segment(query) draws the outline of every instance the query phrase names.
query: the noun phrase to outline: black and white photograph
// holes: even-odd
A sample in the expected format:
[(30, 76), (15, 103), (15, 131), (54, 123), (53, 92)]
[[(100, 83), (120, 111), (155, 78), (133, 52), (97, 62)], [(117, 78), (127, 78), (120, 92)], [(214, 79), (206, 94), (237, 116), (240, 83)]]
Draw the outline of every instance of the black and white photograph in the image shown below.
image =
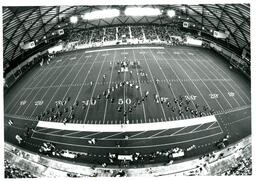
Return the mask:
[(1, 41), (3, 85), (1, 103), (3, 113), (1, 119), (2, 138), (1, 145), (3, 171), (0, 176), (8, 180), (12, 178), (64, 178), (117, 177), (152, 177), (199, 176), (252, 176), (252, 131), (252, 106), (251, 45), (251, 23), (253, 7), (250, 2), (206, 2), (168, 1), (160, 2), (144, 1), (136, 3), (103, 1), (101, 4), (96, 1), (61, 4), (59, 1), (41, 4), (16, 1), (19, 3), (1, 4)]

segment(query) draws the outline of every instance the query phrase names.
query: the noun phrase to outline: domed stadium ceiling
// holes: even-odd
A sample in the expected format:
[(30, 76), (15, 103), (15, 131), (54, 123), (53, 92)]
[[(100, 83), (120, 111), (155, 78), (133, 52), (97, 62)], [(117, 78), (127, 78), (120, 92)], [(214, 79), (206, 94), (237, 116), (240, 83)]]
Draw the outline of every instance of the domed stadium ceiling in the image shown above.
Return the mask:
[[(244, 48), (250, 52), (250, 4), (200, 4), (198, 5), (144, 5), (139, 7), (150, 7), (159, 8), (163, 12), (161, 15), (153, 17), (143, 16), (144, 17), (125, 16), (124, 11), (127, 5), (95, 6), (43, 6), (37, 7), (33, 6), (27, 7), (3, 7), (3, 41), (4, 67), (18, 60), (23, 52), (20, 47), (20, 43), (25, 42), (34, 41), (39, 42), (49, 36), (59, 28), (61, 28), (74, 31), (103, 26), (108, 26), (130, 24), (159, 24), (161, 25), (186, 21), (191, 23), (200, 28), (204, 27), (205, 31), (212, 32), (212, 30), (217, 30), (228, 31), (230, 35), (229, 43), (241, 50)], [(93, 20), (79, 20), (77, 24), (69, 24), (69, 18), (74, 15), (80, 16), (87, 12), (91, 12), (97, 10), (106, 9), (111, 8), (119, 9), (121, 13), (120, 16), (113, 18)], [(166, 11), (172, 9), (176, 11), (176, 17), (171, 18), (166, 15)]]

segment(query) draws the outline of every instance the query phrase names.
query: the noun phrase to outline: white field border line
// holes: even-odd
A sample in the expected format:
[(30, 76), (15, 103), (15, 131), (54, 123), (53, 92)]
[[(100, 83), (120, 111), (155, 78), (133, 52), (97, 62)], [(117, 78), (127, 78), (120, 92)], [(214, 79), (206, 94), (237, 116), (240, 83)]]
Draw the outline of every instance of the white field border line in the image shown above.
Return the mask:
[[(183, 88), (187, 94), (188, 95), (190, 95), (184, 85), (179, 77), (170, 64), (167, 60), (165, 56), (162, 54), (160, 55), (164, 58), (165, 62), (169, 65), (168, 66), (172, 71), (175, 75), (176, 77), (179, 81)], [(195, 109), (197, 110), (196, 106), (195, 105), (193, 100), (191, 100), (192, 104), (193, 104)], [(165, 50), (166, 54), (164, 55), (168, 54), (171, 58), (172, 56), (167, 52), (169, 51)]]
[[(104, 56), (104, 60), (103, 61), (99, 72), (94, 86), (92, 92), (90, 99), (91, 100), (93, 98), (95, 90), (96, 89), (98, 80), (100, 75), (102, 71), (103, 66), (105, 62), (106, 56)], [(86, 113), (84, 119), (84, 123), (85, 123), (87, 118), (90, 107), (91, 104), (89, 104), (87, 108)]]
[[(31, 101), (27, 107), (25, 109), (22, 115), (24, 115), (27, 109), (31, 104), (33, 101), (34, 103), (34, 100), (39, 92), (42, 90), (40, 88), (35, 95), (33, 97)], [(44, 83), (44, 84), (48, 82), (56, 72), (57, 72), (58, 68), (56, 68), (53, 74), (51, 74), (53, 75), (49, 77)], [(42, 78), (41, 78), (36, 85), (36, 86), (40, 84), (43, 78)], [(27, 97), (24, 99), (26, 99), (30, 96), (33, 91), (32, 89), (31, 91)], [(49, 71), (45, 74), (47, 76), (50, 71)], [(15, 113), (16, 114), (20, 108), (21, 106), (19, 108)], [(43, 77), (44, 77), (44, 75), (42, 76)]]
[(218, 120), (213, 116), (203, 116), (205, 117), (194, 118), (185, 120), (181, 120), (168, 122), (162, 122), (146, 123), (140, 124), (140, 126), (137, 125), (139, 124), (127, 124), (123, 125), (117, 124), (80, 124), (66, 123), (66, 126), (62, 123), (56, 122), (51, 122), (39, 121), (37, 126), (39, 127), (43, 127), (57, 129), (70, 130), (77, 131), (98, 132), (103, 132), (101, 131), (108, 132), (119, 132), (128, 131), (132, 132), (137, 131), (143, 131), (158, 130), (174, 128), (196, 125), (204, 123), (215, 122)]
[[(155, 84), (153, 76), (150, 68), (148, 64), (144, 53), (143, 54), (144, 60), (148, 68), (149, 72), (151, 76), (151, 78), (152, 80), (157, 94), (160, 96), (159, 92)], [(167, 121), (168, 121), (166, 117), (165, 110), (164, 112), (163, 106), (161, 103), (160, 106), (162, 110), (162, 112), (164, 116), (164, 120)]]
[(247, 117), (239, 119), (239, 120), (234, 121), (228, 124), (230, 124), (231, 125), (235, 123), (239, 122), (246, 119), (251, 118), (251, 116), (247, 116)]
[[(213, 126), (216, 122), (214, 122), (206, 128), (206, 130), (210, 129), (212, 125)], [(218, 126), (219, 126), (219, 125), (218, 124)]]
[(123, 132), (119, 132), (114, 134), (98, 139), (99, 140), (108, 140), (106, 139), (120, 134), (121, 134), (125, 133)]
[[(199, 61), (199, 63), (207, 69), (209, 73), (215, 77), (215, 78), (219, 78), (214, 74), (211, 72), (213, 71), (210, 71), (206, 65)], [(223, 83), (222, 81), (219, 81), (223, 87), (224, 87), (227, 92), (229, 92), (227, 88)], [(232, 106), (227, 99), (220, 90), (221, 93), (229, 104), (233, 108)], [(239, 106), (241, 106), (237, 100), (233, 97), (232, 97), (238, 105)], [(200, 60), (204, 60), (201, 58), (204, 58), (200, 55), (199, 54)], [(196, 57), (194, 54), (193, 56), (196, 58)], [(208, 77), (207, 73), (205, 73), (207, 76)], [(231, 79), (230, 79), (228, 80), (233, 80)], [(216, 86), (217, 88), (217, 85)]]
[[(213, 93), (211, 91), (204, 81), (202, 81), (200, 76), (199, 75), (192, 67), (193, 66), (191, 66), (186, 62), (185, 62), (188, 66), (197, 76), (201, 81), (207, 89), (209, 92), (209, 93)], [(218, 100), (219, 99), (214, 99), (222, 110), (224, 110), (224, 109)], [(184, 54), (189, 60), (194, 61), (192, 60), (187, 56), (185, 52), (184, 51)], [(218, 87), (217, 89), (219, 90)]]
[(46, 133), (48, 134), (55, 135), (52, 133), (56, 133), (64, 130), (56, 130)]
[[(220, 129), (221, 130), (219, 126), (214, 126), (216, 127), (212, 127), (212, 128), (195, 131), (193, 133), (191, 132), (179, 133), (178, 135), (177, 133), (183, 130), (188, 127), (184, 127), (169, 135), (156, 136), (156, 134), (152, 135), (148, 137), (144, 137), (134, 138), (136, 136), (140, 134), (136, 134), (129, 137), (129, 141), (138, 140), (158, 139), (161, 138), (167, 138), (181, 136), (192, 134), (200, 133), (203, 132), (216, 129)], [(88, 136), (91, 136), (101, 134), (107, 132), (97, 132), (83, 136), (79, 137), (75, 136), (68, 136), (68, 134), (58, 135), (60, 134), (53, 134), (51, 133), (57, 132), (64, 131), (62, 130), (54, 130), (52, 131), (47, 133), (39, 131), (35, 131), (32, 133), (37, 133), (42, 135), (46, 135), (54, 137), (63, 137), (73, 139), (89, 139), (93, 138)], [(96, 139), (101, 140), (106, 140), (111, 141), (124, 140), (124, 138), (111, 138), (109, 137), (111, 137), (124, 133), (130, 133), (128, 132), (112, 132), (114, 133), (110, 135), (105, 137), (99, 138)], [(163, 131), (168, 131), (166, 130), (163, 130), (159, 132), (163, 133), (161, 132)], [(106, 139), (108, 138), (110, 138), (110, 139)], [(159, 134), (161, 133), (156, 133)], [(17, 128), (19, 128), (18, 126)], [(169, 128), (168, 130), (170, 130)], [(222, 131), (221, 132), (222, 134)]]
[(138, 133), (137, 133), (129, 137), (129, 139), (142, 134), (148, 131), (143, 131)]
[[(168, 82), (169, 83), (167, 78), (163, 70), (162, 69), (162, 68), (159, 64), (157, 60), (152, 52), (152, 50), (150, 50), (151, 53), (154, 58), (154, 59), (158, 66), (165, 78), (166, 82)], [(175, 95), (173, 90), (171, 85), (170, 87), (171, 91), (175, 99), (177, 99), (176, 95)], [(185, 119), (184, 114), (182, 114), (183, 119)], [(179, 110), (181, 108), (178, 104)]]
[(82, 131), (75, 131), (70, 133), (64, 134), (61, 136), (67, 136), (79, 133)]
[[(195, 86), (194, 82), (191, 81), (194, 86), (202, 98), (206, 105), (210, 108), (211, 108), (211, 107), (208, 103), (203, 95), (196, 85)], [(184, 70), (183, 71), (189, 79), (191, 79), (184, 68), (177, 62), (175, 63), (182, 69), (180, 70)], [(180, 56), (179, 54), (178, 56)]]
[[(31, 90), (31, 89), (33, 90), (43, 88), (54, 88), (63, 87), (82, 86), (86, 86), (90, 84), (88, 81), (87, 83), (81, 84), (83, 83), (75, 84), (69, 84), (61, 85), (45, 86), (41, 86), (35, 87), (25, 88), (22, 90)], [(223, 82), (231, 81), (233, 80), (227, 79), (202, 79), (202, 81), (206, 82), (210, 81)], [(182, 79), (179, 81), (185, 82), (189, 82), (194, 81), (196, 82), (201, 80), (198, 79), (190, 79), (192, 80), (186, 79)], [(166, 82), (177, 82), (180, 80), (174, 79), (169, 79), (167, 80), (160, 80), (160, 83), (168, 81)], [(110, 82), (110, 84), (119, 83), (121, 82), (118, 81), (114, 81), (116, 82)], [(131, 81), (128, 82), (139, 82), (135, 80)], [(97, 85), (102, 85), (102, 83), (98, 82)], [(152, 82), (152, 80), (147, 80), (150, 82)], [(109, 83), (109, 81), (106, 81), (106, 83)], [(78, 65), (77, 63), (76, 65)]]
[[(13, 110), (16, 105), (16, 104), (20, 104), (19, 103), (26, 91), (24, 91), (22, 95), (19, 95), (20, 97), (17, 102), (17, 103), (15, 103), (11, 109), (8, 111), (11, 112)], [(45, 77), (48, 73), (49, 72), (48, 70), (46, 74), (43, 74), (43, 76), (40, 76), (40, 80), (38, 81), (36, 85), (39, 85), (39, 81), (40, 83), (42, 79), (45, 78)], [(33, 84), (35, 81), (36, 80), (39, 78), (35, 78), (37, 79), (33, 79), (33, 80), (29, 86)], [(46, 71), (44, 70), (41, 72), (43, 73)], [(26, 96), (25, 100), (27, 98)], [(13, 102), (15, 100), (14, 98)], [(32, 89), (31, 92), (33, 91)]]
[(222, 133), (224, 133), (224, 132), (218, 120), (217, 119), (217, 123), (220, 128)]
[[(148, 137), (149, 138), (153, 138), (151, 137), (158, 138), (163, 136), (155, 137), (155, 136), (167, 131), (171, 129), (165, 129), (155, 134)], [(185, 129), (186, 128), (188, 127), (186, 126), (184, 127), (183, 127), (178, 130), (170, 135), (167, 136), (169, 137), (173, 135), (176, 135), (174, 134), (180, 132), (180, 131)]]
[[(198, 126), (188, 133), (192, 133), (197, 132), (195, 131), (203, 125), (205, 124), (202, 124)], [(204, 130), (206, 130), (205, 128)]]
[[(140, 79), (140, 75), (138, 75), (138, 70), (136, 65), (136, 73), (138, 80), (140, 93), (141, 97), (143, 96), (142, 91)], [(143, 112), (145, 123), (147, 122), (146, 113), (145, 108), (144, 101), (142, 101), (143, 111)], [(132, 50), (134, 58), (134, 62), (135, 61), (137, 60), (135, 56), (134, 50)]]
[(79, 137), (83, 139), (86, 138), (91, 139), (87, 137), (100, 134), (103, 132), (97, 132), (95, 133), (89, 134), (81, 137)]
[[(214, 70), (222, 77), (223, 77), (224, 79), (223, 73), (224, 74), (225, 75), (231, 79), (238, 88), (239, 90), (240, 88), (241, 93), (244, 94), (248, 101), (250, 102), (250, 99), (249, 98), (245, 93), (236, 83), (231, 77), (232, 76), (230, 76), (224, 71), (215, 63), (214, 63), (212, 59), (207, 57), (203, 55), (202, 56), (202, 57), (206, 57), (207, 60), (208, 58), (207, 64), (208, 62), (208, 66), (209, 64), (213, 69)], [(239, 91), (236, 91), (232, 85), (233, 84), (228, 83), (229, 85), (233, 90), (234, 91), (238, 94), (238, 96), (242, 99), (245, 104), (248, 104), (245, 101), (238, 92)], [(222, 75), (219, 71), (216, 71), (216, 69), (217, 67), (223, 74)], [(199, 53), (198, 51), (199, 55), (201, 55), (200, 52)], [(215, 64), (215, 66), (216, 68), (214, 68), (213, 64), (214, 66)]]
[(106, 49), (94, 50), (84, 52), (86, 53), (91, 53), (95, 52), (110, 51), (121, 50), (136, 49), (164, 49), (164, 47), (125, 47), (123, 48), (116, 48)]
[(91, 148), (98, 149), (96, 148), (113, 149), (125, 149), (136, 148), (144, 148), (157, 147), (168, 146), (183, 143), (190, 142), (198, 140), (204, 139), (218, 135), (223, 133), (217, 133), (209, 135), (206, 136), (193, 139), (190, 139), (182, 141), (169, 143), (164, 144), (150, 145), (139, 146), (127, 147), (107, 147), (97, 146), (93, 145), (93, 146), (88, 145), (83, 145), (67, 143), (60, 142), (52, 140), (38, 138), (32, 137), (30, 138), (37, 140), (45, 141), (53, 143), (56, 143), (62, 145), (77, 147)]
[[(37, 126), (35, 129), (35, 131), (40, 132), (44, 130), (51, 129), (49, 128), (42, 128), (41, 126), (39, 130)], [(37, 129), (36, 130), (36, 128), (37, 128)]]
[[(70, 73), (71, 73), (73, 69), (77, 64), (78, 61), (82, 58), (84, 54), (83, 53), (76, 63), (73, 64), (71, 70), (70, 68), (64, 79), (62, 80), (60, 85), (58, 86), (50, 100), (49, 99), (48, 103), (43, 112), (45, 112), (49, 106), (51, 102), (60, 88), (61, 86), (67, 78)], [(48, 88), (46, 92), (48, 92), (49, 88)], [(63, 72), (65, 69), (66, 68), (63, 68)]]
[[(58, 73), (58, 74), (54, 80), (51, 84), (51, 86), (54, 85), (54, 84), (58, 79), (62, 73), (63, 73), (65, 69), (62, 69), (61, 72)], [(47, 94), (50, 89), (49, 87), (45, 92), (43, 96), (43, 97), (40, 98), (40, 100), (44, 99), (44, 98)], [(38, 107), (38, 105), (36, 105), (36, 107), (33, 111), (30, 116), (32, 116), (37, 109)], [(39, 93), (41, 89), (37, 92), (38, 93)], [(25, 110), (23, 114), (24, 116), (25, 112)], [(53, 75), (51, 77), (55, 74), (56, 70)], [(48, 82), (47, 80), (46, 82)]]
[[(111, 71), (110, 79), (108, 83), (108, 89), (110, 89), (111, 81), (112, 81), (113, 71), (116, 60), (115, 61), (116, 55), (116, 51), (114, 51), (114, 60), (112, 64)], [(103, 125), (105, 123), (106, 115), (106, 113), (108, 105), (108, 100), (106, 99), (104, 112), (103, 119)]]

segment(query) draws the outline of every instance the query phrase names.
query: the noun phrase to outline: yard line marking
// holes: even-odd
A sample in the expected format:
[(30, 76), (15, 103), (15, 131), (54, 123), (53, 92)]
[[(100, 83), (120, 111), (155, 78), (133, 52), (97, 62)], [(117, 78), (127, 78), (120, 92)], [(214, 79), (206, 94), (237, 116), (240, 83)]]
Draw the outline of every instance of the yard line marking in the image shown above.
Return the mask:
[[(51, 84), (51, 85), (55, 85), (54, 84), (58, 79), (62, 73), (62, 71), (63, 73), (65, 69), (62, 69), (61, 72), (60, 71), (58, 75)], [(51, 88), (48, 88), (40, 99), (41, 100), (45, 97), (50, 89)], [(38, 105), (36, 105), (36, 107), (33, 111), (30, 116), (32, 116), (37, 109), (38, 107)], [(37, 92), (38, 93), (39, 93), (41, 89)], [(25, 110), (23, 114), (24, 116), (25, 112)], [(51, 76), (52, 77), (55, 73)], [(58, 70), (57, 68), (56, 70)], [(47, 80), (46, 82), (48, 82)]]
[(233, 124), (241, 121), (245, 119), (251, 118), (251, 116), (246, 116), (248, 117), (242, 118), (240, 119), (232, 122), (229, 124)]
[[(163, 70), (162, 71), (162, 67), (160, 65), (152, 52), (152, 50), (150, 50), (151, 53), (154, 58), (155, 61), (159, 67), (161, 71), (164, 76), (167, 83), (169, 83), (167, 78)], [(173, 89), (171, 88), (173, 87), (168, 85), (170, 88), (173, 95), (175, 99), (177, 98), (175, 94), (174, 93)], [(179, 110), (181, 108), (178, 104)], [(182, 115), (184, 119), (184, 115), (182, 113)]]
[(192, 133), (196, 131), (194, 130), (196, 130), (203, 125), (205, 124), (202, 124), (198, 126), (188, 133)]
[(188, 127), (186, 126), (182, 128), (171, 134), (170, 136), (174, 135), (183, 130)]
[[(51, 134), (56, 133), (64, 130), (54, 130), (56, 131), (52, 131), (46, 134)], [(42, 131), (41, 133), (43, 133)]]
[[(83, 64), (80, 68), (75, 77), (72, 81), (71, 84), (72, 85), (81, 71), (86, 63), (89, 59), (89, 56), (86, 56), (86, 59)], [(72, 86), (68, 86), (68, 90), (66, 91), (64, 97), (63, 95), (62, 101), (64, 101), (64, 100), (67, 95), (67, 94), (69, 91), (71, 87)], [(84, 83), (80, 85), (80, 86), (84, 86), (85, 84)], [(84, 56), (84, 54), (81, 55)], [(79, 86), (79, 84), (77, 85)], [(87, 77), (86, 78), (87, 80)]]
[(159, 132), (148, 137), (149, 138), (151, 138), (164, 132), (168, 130), (171, 130), (169, 129), (165, 129), (161, 131), (159, 131)]
[(85, 138), (89, 138), (87, 137), (95, 135), (102, 133), (103, 132), (95, 132), (97, 133), (93, 133), (82, 137), (75, 137), (80, 139), (83, 138), (81, 139)]
[[(220, 75), (222, 76), (220, 77), (224, 77), (223, 75), (225, 75), (231, 79), (238, 88), (239, 90), (240, 88), (242, 95), (243, 93), (249, 102), (250, 102), (250, 99), (249, 98), (245, 93), (237, 84), (231, 77), (232, 76), (230, 76), (224, 71), (215, 63), (213, 61), (211, 58), (206, 57), (206, 59), (208, 59), (207, 63), (214, 69), (212, 70), (216, 70), (217, 67), (223, 74), (222, 74), (218, 71), (215, 71)], [(237, 92), (238, 96), (242, 99), (245, 104), (247, 104), (245, 101), (237, 91), (236, 91), (232, 85), (232, 84), (227, 83), (233, 88), (232, 89), (236, 92)], [(201, 55), (199, 52), (198, 53)], [(215, 66), (216, 68), (213, 67)]]
[[(94, 86), (93, 89), (90, 100), (92, 100), (95, 90), (95, 89), (97, 85), (98, 80), (102, 70), (104, 62), (105, 62), (106, 56), (105, 56), (102, 64), (99, 72)], [(84, 118), (84, 123), (85, 123), (87, 118), (90, 107), (91, 104), (89, 104), (87, 109), (86, 114)]]
[(217, 122), (213, 122), (211, 125), (206, 128), (207, 131), (211, 126), (215, 124)]
[[(35, 130), (35, 131), (40, 132), (44, 130), (46, 130), (50, 128), (37, 129), (36, 129), (37, 128), (39, 127), (37, 127), (36, 126)], [(41, 128), (42, 128), (42, 127), (41, 126)]]
[(155, 147), (168, 146), (183, 143), (195, 141), (199, 140), (204, 139), (222, 134), (223, 133), (219, 133), (221, 132), (209, 135), (202, 137), (191, 139), (186, 140), (177, 142), (174, 142), (162, 144), (150, 145), (137, 146), (121, 147), (115, 147), (117, 146), (112, 147), (108, 147), (92, 145), (82, 145), (69, 143), (65, 143), (52, 140), (39, 138), (33, 137), (30, 138), (33, 139), (38, 140), (45, 141), (53, 143), (56, 143), (62, 145), (66, 145), (76, 147), (92, 148), (97, 149), (101, 148), (108, 149), (121, 149), (128, 148), (126, 149), (132, 148), (136, 149), (137, 148), (144, 148)]
[[(208, 90), (210, 94), (211, 93), (212, 93), (208, 86), (207, 87), (206, 83), (201, 80), (201, 78), (195, 70), (190, 66), (189, 65), (187, 62), (185, 62), (189, 67), (197, 76), (205, 86)], [(222, 110), (224, 110), (224, 109), (218, 100), (219, 99), (215, 99), (215, 100)], [(189, 57), (187, 57), (185, 53), (184, 54), (187, 58), (191, 60)]]
[(101, 140), (105, 140), (110, 137), (112, 137), (123, 133), (125, 132), (119, 132), (114, 134), (101, 138), (99, 139)]
[[(147, 119), (145, 109), (144, 101), (142, 101), (143, 111), (143, 112), (145, 123), (148, 121), (146, 121)], [(143, 96), (142, 91), (140, 79), (140, 75), (136, 77), (138, 78), (138, 80), (140, 93), (141, 97)], [(135, 61), (137, 60), (135, 56), (134, 50), (132, 50), (134, 58), (134, 62)], [(136, 65), (136, 74), (138, 74), (138, 70)]]
[[(16, 105), (16, 104), (20, 104), (19, 103), (26, 91), (25, 90), (18, 100), (17, 103), (16, 102), (13, 106), (8, 112), (11, 112), (14, 108)], [(45, 76), (49, 73), (48, 72), (45, 74), (42, 75), (44, 76), (41, 76), (39, 82), (38, 80), (36, 85), (40, 84), (38, 83), (41, 82), (42, 79), (46, 77)], [(38, 79), (38, 78), (34, 79), (33, 80), (29, 86), (31, 86), (34, 82), (34, 81)], [(40, 73), (43, 73), (45, 72), (45, 68), (44, 70)], [(27, 98), (26, 96), (25, 100)], [(18, 93), (17, 95), (19, 95)], [(32, 93), (32, 90), (31, 91)]]
[[(42, 90), (40, 88), (33, 97), (31, 101), (27, 107), (25, 109), (22, 115), (24, 115), (26, 111), (31, 104), (33, 101), (34, 103), (34, 100), (39, 92)], [(57, 67), (54, 72), (47, 80), (48, 81), (44, 81), (47, 83), (57, 71), (58, 69)], [(33, 89), (28, 96), (27, 95), (26, 99), (30, 96), (33, 91)], [(41, 78), (39, 82), (38, 80), (38, 83), (35, 85), (39, 85), (39, 84), (42, 80)], [(49, 71), (44, 75), (48, 76), (46, 75), (51, 71)], [(19, 109), (14, 113), (16, 114), (17, 113)], [(44, 86), (45, 84), (46, 83), (43, 84)], [(68, 55), (67, 58), (69, 57)]]
[[(131, 141), (138, 140), (158, 139), (159, 138), (168, 138), (173, 137), (182, 136), (190, 134), (203, 132), (206, 131), (213, 130), (217, 128), (221, 128), (218, 126), (214, 127), (213, 127), (207, 130), (208, 129), (199, 130), (192, 133), (190, 132), (183, 133), (179, 134), (175, 134), (175, 133), (180, 131), (185, 128), (185, 127), (175, 132), (173, 136), (173, 134), (169, 135), (167, 135), (152, 137), (153, 136), (148, 137), (132, 138), (133, 137), (137, 136), (140, 134), (144, 133), (145, 132), (141, 132), (138, 134), (133, 135), (129, 137), (130, 142)], [(57, 130), (49, 132), (48, 133), (42, 132), (35, 130), (32, 135), (32, 137), (34, 133), (37, 133), (43, 135), (47, 135), (53, 137), (63, 137), (73, 139), (82, 139), (87, 138), (85, 139), (89, 139), (93, 138), (88, 136), (91, 136), (103, 133), (105, 132), (98, 132), (86, 135), (86, 136), (79, 137), (77, 136), (67, 136), (67, 134), (59, 135), (61, 134), (52, 134), (57, 132), (64, 131), (62, 130)], [(100, 138), (96, 138), (99, 140), (106, 140), (111, 141), (124, 140), (124, 138), (113, 138), (107, 139), (107, 137), (111, 137), (115, 135), (121, 134), (126, 132), (119, 132), (106, 137)], [(17, 129), (21, 129), (23, 130), (25, 129), (21, 127), (11, 126)], [(10, 126), (6, 124), (5, 126)]]
[[(145, 54), (143, 54), (144, 60), (147, 66), (150, 73), (151, 77), (152, 80), (157, 94), (160, 96), (159, 92), (156, 86), (153, 76), (148, 64), (146, 59)], [(167, 121), (164, 109), (163, 108), (162, 104), (160, 104), (160, 106), (162, 110), (162, 112), (164, 116), (165, 121)]]
[[(199, 63), (205, 67), (208, 71), (208, 72), (214, 76), (216, 78), (218, 77), (216, 75), (211, 72), (213, 71), (210, 71), (208, 67), (206, 65), (199, 61)], [(218, 88), (219, 92), (221, 92), (221, 93), (232, 108), (234, 108), (232, 106), (227, 99), (220, 90)], [(229, 92), (227, 88), (221, 80), (220, 82), (227, 92)], [(239, 102), (233, 97), (232, 97), (239, 106), (240, 106)], [(202, 58), (202, 56), (200, 55), (198, 56)], [(208, 76), (206, 72), (205, 74)], [(224, 79), (223, 75), (222, 78)], [(216, 86), (217, 88), (217, 85)]]
[[(174, 70), (170, 64), (167, 60), (165, 56), (164, 57), (162, 53), (161, 55), (164, 59), (166, 63), (167, 63), (169, 68), (170, 68), (175, 75), (177, 79), (180, 83), (184, 89), (188, 96), (189, 95), (190, 95), (182, 82), (175, 71)], [(191, 101), (197, 111), (197, 109), (195, 105), (193, 100), (191, 100)], [(169, 55), (167, 50), (165, 50), (169, 56), (170, 56), (170, 53)]]
[(140, 132), (129, 137), (131, 138), (137, 136), (146, 132), (148, 131), (143, 131), (141, 132)]
[[(89, 69), (83, 82), (83, 85), (87, 79), (90, 72), (93, 66), (95, 61), (97, 58), (99, 54), (98, 52), (97, 55), (96, 55), (92, 64), (90, 67), (90, 69)], [(83, 86), (81, 86), (78, 93), (77, 94), (76, 99), (75, 97), (74, 104), (76, 102), (82, 90)], [(63, 100), (65, 98), (64, 96)]]
[[(204, 97), (201, 92), (195, 84), (193, 81), (192, 83), (197, 90), (199, 94), (200, 94), (204, 101), (206, 105), (210, 108), (212, 107), (208, 104), (208, 103)], [(183, 71), (190, 80), (190, 77), (182, 66), (177, 62), (176, 61), (177, 64)]]
[[(28, 86), (32, 85), (32, 83), (36, 80), (32, 77), (26, 82), (28, 83), (24, 84), (20, 90), (21, 92), (16, 94), (12, 99), (6, 107), (5, 110), (6, 112), (10, 106), (14, 104), (13, 103), (16, 99), (18, 96), (22, 97), (23, 96), (25, 92), (24, 88), (27, 87), (28, 84), (31, 84)], [(45, 71), (45, 69), (44, 69), (40, 71), (39, 75)], [(20, 95), (23, 90), (23, 94), (21, 96)], [(32, 78), (32, 82), (31, 80)], [(18, 102), (20, 102), (19, 100)]]
[[(32, 100), (30, 100), (30, 103), (26, 106), (25, 110), (24, 110), (22, 115), (24, 115), (24, 114), (29, 106), (30, 106), (33, 101), (34, 103), (34, 100), (39, 92), (40, 92), (41, 89), (37, 90), (35, 95), (34, 96), (32, 95)], [(26, 96), (25, 100), (27, 100), (29, 98), (33, 91), (32, 89), (31, 92)], [(20, 105), (19, 107), (14, 114), (17, 114), (18, 110), (19, 111), (21, 107)], [(59, 69), (55, 69), (54, 73), (51, 75), (54, 75), (57, 71)], [(49, 76), (46, 82), (52, 78), (52, 76)], [(38, 80), (37, 86), (39, 84), (42, 79), (39, 81)], [(49, 73), (48, 71), (47, 74), (45, 76)], [(42, 77), (44, 77), (43, 75)]]
[[(61, 86), (67, 78), (70, 73), (71, 73), (73, 69), (77, 64), (83, 56), (84, 55), (83, 53), (76, 63), (73, 64), (72, 67), (68, 72), (65, 77), (61, 82), (60, 86), (58, 86), (58, 87), (55, 91), (53, 95), (49, 101), (43, 112), (45, 112), (49, 106), (52, 100), (55, 96), (56, 94), (59, 90)], [(47, 92), (49, 89), (49, 87), (46, 92), (47, 94)], [(63, 71), (65, 69), (64, 67)]]

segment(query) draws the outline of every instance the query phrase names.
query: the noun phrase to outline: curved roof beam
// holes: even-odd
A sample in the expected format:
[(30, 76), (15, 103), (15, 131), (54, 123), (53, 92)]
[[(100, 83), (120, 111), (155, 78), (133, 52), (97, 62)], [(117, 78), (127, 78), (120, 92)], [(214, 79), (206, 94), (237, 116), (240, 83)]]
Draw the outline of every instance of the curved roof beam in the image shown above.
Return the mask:
[(230, 29), (226, 24), (226, 23), (221, 20), (223, 19), (221, 19), (214, 13), (213, 12), (213, 11), (204, 5), (200, 5), (202, 6), (214, 15), (215, 18), (222, 22), (222, 23), (229, 32), (231, 36), (232, 36), (235, 41), (238, 48), (241, 48), (236, 38)]
[(237, 30), (238, 28), (241, 33), (242, 33), (243, 37), (247, 44), (250, 44), (244, 33), (241, 29), (240, 27), (233, 18), (233, 17), (229, 15), (230, 14), (226, 12), (226, 10), (221, 7), (217, 4), (215, 5), (217, 6), (229, 17), (236, 26)]
[[(4, 50), (4, 54), (10, 42), (13, 38), (17, 31), (21, 26), (25, 26), (23, 24), (31, 14), (32, 14), (38, 9), (36, 8), (35, 8), (32, 10), (31, 11), (23, 20), (24, 21), (20, 21), (19, 19), (19, 23), (15, 30), (12, 34), (10, 38), (9, 37), (6, 45), (6, 46)], [(25, 31), (25, 33), (23, 35), (27, 34), (27, 31)], [(17, 15), (15, 14), (14, 15), (17, 19)], [(15, 46), (19, 46), (19, 42), (18, 44)]]
[(25, 36), (26, 33), (29, 32), (29, 31), (34, 25), (41, 17), (41, 16), (46, 14), (53, 9), (57, 7), (55, 6), (52, 7), (47, 10), (47, 11), (42, 14), (35, 20), (34, 21), (29, 27), (23, 34), (21, 38), (18, 43), (17, 47), (16, 45), (14, 52), (13, 50), (13, 54), (11, 60), (12, 60), (15, 54), (17, 49), (18, 49), (19, 45)]
[[(46, 14), (53, 9), (57, 7), (58, 6), (54, 6), (50, 8), (45, 12), (37, 18), (37, 21), (36, 19), (32, 25), (31, 23), (31, 25), (26, 31), (23, 35), (18, 44), (20, 44), (20, 43), (24, 37), (25, 35), (33, 26), (41, 17), (42, 16)], [(38, 27), (38, 29), (31, 39), (33, 39), (38, 32), (44, 27), (44, 23), (39, 29)], [(54, 16), (49, 20), (45, 23), (46, 25), (51, 20), (58, 15), (60, 14), (57, 14)], [(18, 48), (16, 45), (15, 51), (14, 49), (13, 55), (11, 59), (13, 59), (13, 57), (15, 54)], [(63, 11), (67, 11), (66, 10), (71, 8), (72, 7), (74, 7), (72, 6), (69, 8), (68, 8)], [(61, 14), (63, 12), (62, 10)]]
[[(203, 15), (191, 7), (187, 5), (183, 5), (186, 7), (190, 9), (196, 13), (200, 16), (203, 16)], [(204, 20), (205, 18), (213, 27), (217, 29), (217, 27), (205, 16), (204, 15)], [(201, 26), (205, 26), (201, 23), (203, 22), (200, 22)], [(199, 22), (199, 21), (198, 20), (198, 22)]]

